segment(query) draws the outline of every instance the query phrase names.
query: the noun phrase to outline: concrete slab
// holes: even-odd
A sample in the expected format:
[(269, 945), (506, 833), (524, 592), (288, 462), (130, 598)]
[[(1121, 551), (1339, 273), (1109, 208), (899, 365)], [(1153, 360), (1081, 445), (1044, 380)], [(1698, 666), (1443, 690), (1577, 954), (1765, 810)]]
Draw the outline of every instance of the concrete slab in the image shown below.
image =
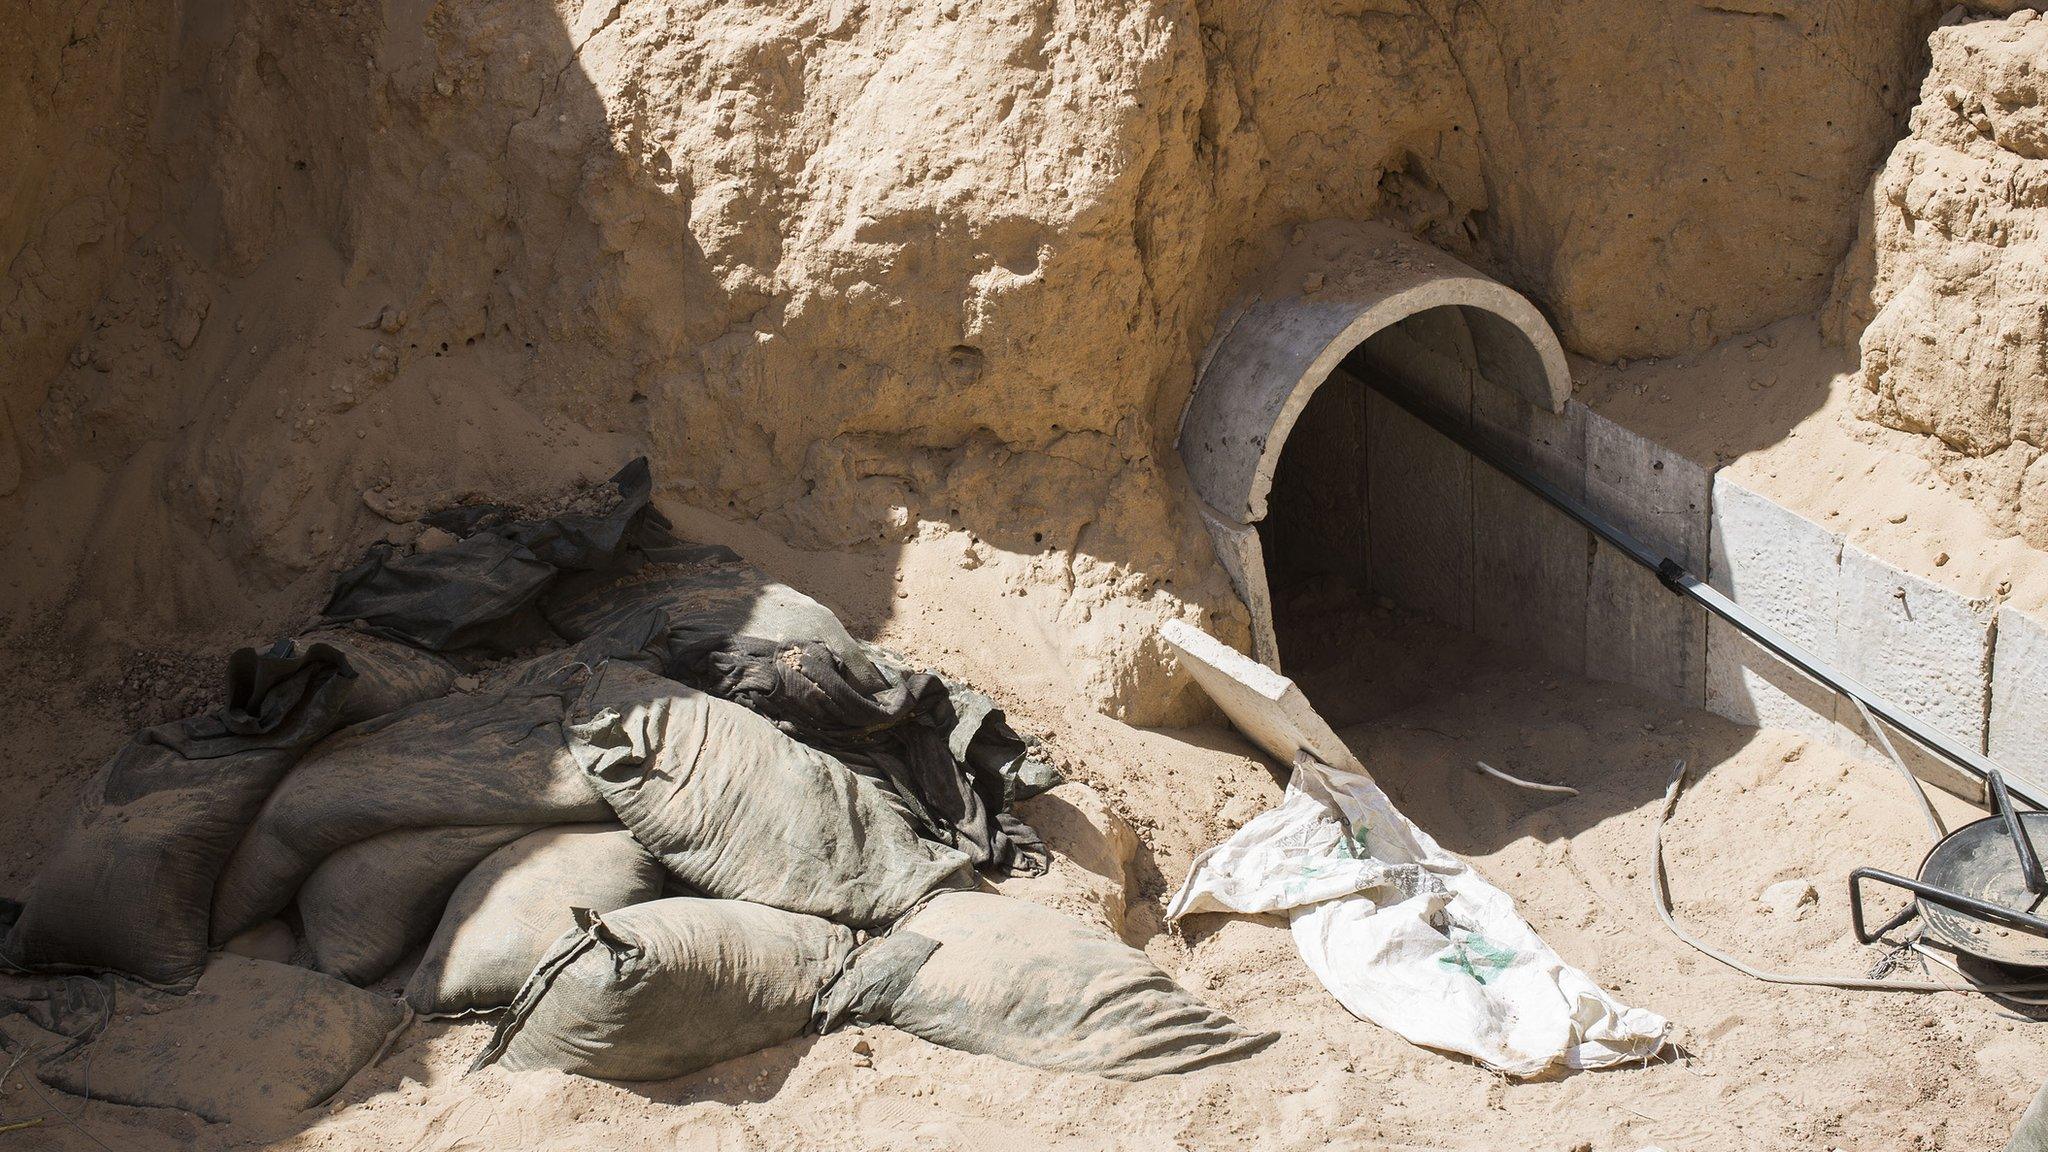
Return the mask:
[(1576, 673), (1582, 669), (1586, 650), (1586, 614), (1591, 535), (1575, 521), (1492, 467), (1478, 466), (1472, 469), (1474, 629), (1481, 637), (1521, 652), (1532, 652), (1549, 664)]
[(1991, 701), (1987, 735), (1989, 757), (2009, 775), (2048, 793), (2048, 621), (2007, 605), (1997, 613), (1993, 654)]
[(1397, 382), (1401, 389), (1438, 413), (1464, 423), (1470, 420), (1479, 358), (1462, 308), (1438, 307), (1403, 318), (1369, 337), (1344, 362), (1345, 368), (1362, 376), (1376, 375)]
[(1587, 580), (1585, 676), (1625, 683), (1656, 696), (1694, 707), (1704, 707), (1707, 634), (1705, 610), (1668, 592), (1654, 575), (1596, 538)]
[[(1991, 666), (1995, 605), (1991, 599), (1967, 597), (1896, 568), (1849, 543), (1842, 549), (1838, 600), (1840, 664), (1844, 672), (1967, 748), (1984, 749), (1991, 691)], [(1982, 791), (1976, 779), (1893, 738), (1915, 774), (1946, 789), (1973, 797)], [(1861, 745), (1882, 756), (1851, 704), (1838, 712), (1838, 737), (1851, 749)]]
[(1526, 468), (1575, 499), (1583, 496), (1585, 481), (1585, 418), (1587, 408), (1569, 403), (1561, 414), (1530, 404), (1512, 390), (1494, 384), (1482, 375), (1473, 392), (1472, 429), (1475, 438), (1489, 449)]
[(1254, 527), (1220, 515), (1203, 504), (1199, 511), (1209, 532), (1219, 560), (1249, 612), (1252, 623), (1255, 655), (1258, 661), (1274, 669), (1279, 668), (1279, 658), (1261, 541)]
[(1374, 591), (1443, 622), (1469, 631), (1473, 626), (1472, 456), (1376, 392), (1372, 392), (1367, 407), (1370, 586)]
[[(1753, 491), (1723, 472), (1714, 476), (1707, 583), (1826, 663), (1840, 664), (1838, 601), (1842, 537)], [(1837, 695), (1786, 665), (1720, 619), (1709, 622), (1707, 645), (1707, 708), (1745, 725), (1788, 729), (1826, 740), (1834, 739)]]
[(1285, 764), (1291, 764), (1296, 752), (1304, 749), (1329, 766), (1364, 772), (1361, 764), (1290, 679), (1246, 657), (1187, 622), (1173, 619), (1162, 626), (1161, 634), (1182, 665), (1248, 739)]
[[(1595, 543), (1588, 579), (1585, 674), (1628, 683), (1660, 697), (1691, 706), (1703, 706), (1706, 699), (1706, 612), (1668, 592), (1653, 575), (1604, 543)], [(1583, 413), (1585, 463), (1584, 499), (1591, 509), (1654, 550), (1698, 573), (1705, 569), (1709, 548), (1710, 473), (1701, 466), (1587, 409)]]

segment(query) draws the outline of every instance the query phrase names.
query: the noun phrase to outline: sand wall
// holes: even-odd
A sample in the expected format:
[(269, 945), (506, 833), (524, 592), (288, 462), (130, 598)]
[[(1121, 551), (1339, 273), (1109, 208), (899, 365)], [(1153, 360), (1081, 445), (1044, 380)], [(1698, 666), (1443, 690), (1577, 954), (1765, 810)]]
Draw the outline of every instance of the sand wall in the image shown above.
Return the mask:
[(223, 3), (28, 8), (23, 41), (0, 49), (0, 123), (24, 157), (1, 207), (0, 526), (23, 542), (0, 584), (0, 610), (78, 630), (255, 627), (303, 613), (335, 564), (378, 537), (406, 540), (411, 510), (470, 490), (538, 497), (647, 448), (675, 497), (806, 546), (898, 551), (939, 530), (1015, 557), (1021, 580), (1060, 589), (1053, 617), (1083, 687), (1103, 703), (1147, 701), (1145, 619), (1192, 615), (1229, 636), (1245, 626), (1180, 482), (1169, 446), (1198, 356), (1233, 289), (1305, 220), (1386, 217), (1488, 271), (1537, 300), (1574, 351), (1603, 359), (1669, 354), (1817, 307), (1859, 227), (1868, 175), (1905, 131), (1940, 5), (1861, 0), (1819, 8), (1763, 0), (1617, 5), (1596, 0), (1328, 0), (1316, 3), (691, 3)]

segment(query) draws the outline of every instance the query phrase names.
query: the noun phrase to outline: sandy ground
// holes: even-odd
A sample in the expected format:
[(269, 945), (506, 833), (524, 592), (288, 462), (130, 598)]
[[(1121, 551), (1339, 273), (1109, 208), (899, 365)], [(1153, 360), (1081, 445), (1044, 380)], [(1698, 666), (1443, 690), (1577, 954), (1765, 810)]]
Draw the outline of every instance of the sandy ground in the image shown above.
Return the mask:
[[(1858, 863), (1911, 870), (1928, 840), (1912, 802), (1892, 773), (1784, 733), (1754, 732), (1614, 686), (1550, 673), (1408, 617), (1337, 595), (1293, 606), (1306, 636), (1293, 650), (1304, 684), (1407, 813), (1505, 889), (1566, 959), (1674, 1023), (1677, 1046), (1655, 1065), (1515, 1082), (1411, 1045), (1345, 1014), (1303, 968), (1279, 920), (1207, 916), (1166, 931), (1158, 910), (1195, 853), (1279, 798), (1278, 773), (1223, 727), (1144, 732), (1093, 714), (1066, 689), (1005, 590), (1001, 564), (955, 564), (959, 542), (935, 538), (898, 559), (904, 598), (838, 606), (855, 626), (993, 690), (1076, 780), (1041, 818), (1061, 855), (1052, 878), (1011, 885), (1015, 893), (1113, 922), (1198, 995), (1284, 1038), (1250, 1060), (1202, 1073), (1132, 1085), (1041, 1072), (944, 1050), (884, 1028), (801, 1040), (670, 1083), (616, 1086), (545, 1073), (461, 1072), (489, 1031), (483, 1023), (421, 1023), (326, 1106), (272, 1132), (60, 1095), (15, 1069), (0, 1090), (0, 1150), (260, 1146), (306, 1149), (1198, 1148), (1661, 1149), (1977, 1149), (1997, 1147), (2036, 1085), (2039, 1043), (2019, 1017), (1983, 999), (1772, 987), (1748, 980), (1687, 949), (1659, 926), (1649, 896), (1648, 840), (1670, 767), (1681, 757), (1700, 771), (1668, 834), (1679, 915), (1710, 939), (1767, 965), (1861, 976), (1878, 955), (1850, 941), (1843, 878)], [(20, 890), (43, 842), (94, 768), (131, 725), (181, 707), (209, 658), (144, 657), (102, 668), (19, 646), (3, 681), (21, 719), (0, 738), (0, 890)], [(788, 552), (759, 537), (684, 517), (701, 535), (723, 534), (796, 583), (821, 591), (865, 585), (850, 568), (880, 560)], [(1765, 912), (1755, 898), (1768, 883), (1810, 877), (1820, 902), (1794, 917)], [(1522, 776), (1580, 787), (1575, 799), (1522, 792), (1475, 774), (1477, 758)], [(256, 1019), (248, 1020), (250, 1044), (286, 1043)]]

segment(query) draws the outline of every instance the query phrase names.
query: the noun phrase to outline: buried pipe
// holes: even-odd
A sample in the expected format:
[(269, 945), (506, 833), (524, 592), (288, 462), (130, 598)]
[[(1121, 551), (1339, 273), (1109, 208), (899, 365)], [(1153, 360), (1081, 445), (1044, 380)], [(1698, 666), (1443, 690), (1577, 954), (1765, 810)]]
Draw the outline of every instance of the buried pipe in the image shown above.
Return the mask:
[[(2000, 767), (1982, 754), (1961, 745), (1891, 701), (1817, 657), (1698, 578), (1673, 559), (1655, 551), (1556, 486), (1477, 440), (1464, 428), (1425, 402), (1377, 378), (1365, 382), (1394, 405), (1564, 513), (1635, 563), (1652, 572), (1667, 590), (1704, 608), (1813, 681), (1850, 700), (1936, 756), (1978, 780), (1989, 794), (1989, 779)], [(2033, 787), (2002, 773), (2009, 792), (2036, 809), (2048, 809), (2048, 801)]]

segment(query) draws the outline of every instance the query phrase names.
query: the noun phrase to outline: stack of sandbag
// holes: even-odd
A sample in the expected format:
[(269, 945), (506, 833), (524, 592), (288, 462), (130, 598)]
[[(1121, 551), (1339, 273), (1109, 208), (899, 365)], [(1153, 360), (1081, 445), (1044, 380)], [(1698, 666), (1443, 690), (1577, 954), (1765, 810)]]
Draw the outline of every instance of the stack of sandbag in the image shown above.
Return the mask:
[[(284, 910), (318, 868), (341, 850), (399, 830), (490, 827), (509, 830), (495, 845), (485, 839), (469, 841), (465, 848), (473, 863), (518, 834), (513, 828), (605, 820), (609, 810), (587, 785), (562, 736), (563, 699), (580, 685), (565, 682), (430, 700), (346, 730), (321, 744), (276, 786), (223, 869), (214, 900), (211, 938), (219, 944)], [(412, 895), (437, 890), (443, 898), (461, 876), (441, 869), (433, 887), (414, 887)]]
[(466, 876), (447, 901), (434, 934), (405, 988), (406, 1001), (424, 1015), (453, 1015), (507, 1007), (556, 939), (576, 928), (577, 909), (600, 915), (659, 899), (665, 886), (662, 866), (624, 828), (614, 824), (575, 824), (535, 831), (494, 852)]
[(87, 788), (70, 827), (58, 842), (0, 945), (0, 959), (13, 968), (36, 970), (114, 970), (161, 987), (184, 990), (195, 984), (205, 964), (211, 894), (223, 863), (276, 783), (307, 748), (338, 725), (355, 675), (341, 651), (321, 642), (297, 648), (285, 644), (265, 655), (243, 649), (230, 658), (228, 704), (200, 716), (144, 730), (119, 750)]
[(888, 1024), (943, 1046), (1052, 1070), (1132, 1080), (1191, 1070), (1241, 1056), (1269, 1043), (1276, 1034), (1252, 1031), (1194, 999), (1142, 954), (1095, 928), (1045, 908), (989, 892), (939, 892), (887, 932), (861, 946), (821, 1004), (822, 1026), (828, 1030), (847, 1023)]
[(822, 919), (736, 900), (673, 898), (633, 906), (608, 915), (582, 914), (580, 926), (558, 939), (526, 983), (475, 1066), (496, 1063), (508, 1069), (556, 1069), (615, 1081), (671, 1078), (795, 1038), (808, 1030), (816, 997), (839, 972), (853, 943), (852, 931)]

